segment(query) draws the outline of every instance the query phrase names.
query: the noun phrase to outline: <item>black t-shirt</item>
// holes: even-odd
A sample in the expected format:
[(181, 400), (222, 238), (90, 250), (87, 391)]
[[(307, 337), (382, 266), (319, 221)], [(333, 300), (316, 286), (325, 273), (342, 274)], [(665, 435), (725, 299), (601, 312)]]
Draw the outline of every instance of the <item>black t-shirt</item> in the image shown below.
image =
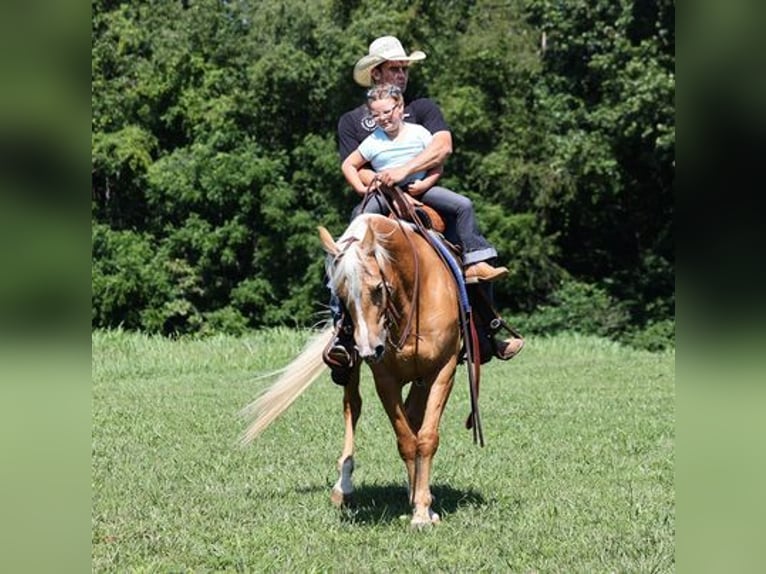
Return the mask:
[[(370, 115), (366, 105), (362, 105), (342, 115), (338, 123), (339, 151), (341, 162), (355, 150), (364, 139), (375, 129), (376, 125)], [(444, 119), (440, 109), (431, 99), (422, 98), (413, 101), (405, 105), (405, 121), (412, 123), (420, 124), (434, 134), (440, 131), (449, 131), (449, 127)]]

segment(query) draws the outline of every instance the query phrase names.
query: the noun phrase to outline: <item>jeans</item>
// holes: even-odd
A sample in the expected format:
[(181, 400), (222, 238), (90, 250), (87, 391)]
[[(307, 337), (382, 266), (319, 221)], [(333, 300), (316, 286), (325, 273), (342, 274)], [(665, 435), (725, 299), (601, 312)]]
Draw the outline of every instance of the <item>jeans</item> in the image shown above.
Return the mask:
[[(451, 239), (450, 235), (454, 234), (456, 242), (463, 248), (463, 265), (469, 265), (497, 257), (497, 251), (479, 232), (472, 201), (468, 198), (443, 187), (434, 186), (416, 199), (438, 211), (445, 219), (448, 229), (444, 235)], [(387, 215), (389, 210), (379, 195), (375, 194), (370, 199), (364, 209), (364, 213), (375, 213)], [(363, 211), (361, 202), (352, 212), (352, 220)]]
[(343, 314), (343, 306), (341, 301), (334, 291), (330, 287), (328, 283), (328, 288), (330, 291), (329, 310), (330, 308), (331, 316), (333, 321), (333, 325), (337, 325)]

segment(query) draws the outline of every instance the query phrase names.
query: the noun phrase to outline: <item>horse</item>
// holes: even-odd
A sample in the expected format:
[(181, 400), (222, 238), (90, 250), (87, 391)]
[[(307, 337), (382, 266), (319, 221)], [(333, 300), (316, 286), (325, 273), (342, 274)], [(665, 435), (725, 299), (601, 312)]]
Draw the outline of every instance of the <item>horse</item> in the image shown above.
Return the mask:
[[(453, 386), (462, 343), (459, 313), (459, 291), (449, 267), (423, 236), (406, 223), (376, 214), (364, 214), (356, 217), (336, 242), (325, 228), (319, 227), (320, 238), (326, 254), (326, 269), (330, 287), (344, 303), (353, 320), (355, 345), (360, 359), (353, 367), (349, 382), (344, 387), (343, 406), (345, 429), (342, 452), (338, 460), (339, 476), (331, 491), (331, 501), (338, 506), (348, 503), (353, 495), (352, 475), (354, 468), (354, 434), (360, 416), (362, 401), (359, 386), (361, 361), (367, 364), (372, 373), (376, 391), (395, 433), (399, 454), (407, 470), (409, 502), (412, 508), (411, 525), (417, 528), (440, 522), (440, 516), (432, 509), (433, 499), (430, 488), (432, 462), (438, 448), (440, 422)], [(250, 442), (295, 400), (324, 371), (320, 353), (333, 336), (332, 328), (328, 328), (313, 340), (285, 370), (275, 384), (244, 410), (254, 419), (243, 436), (243, 443)], [(410, 388), (404, 401), (403, 396), (407, 384)]]

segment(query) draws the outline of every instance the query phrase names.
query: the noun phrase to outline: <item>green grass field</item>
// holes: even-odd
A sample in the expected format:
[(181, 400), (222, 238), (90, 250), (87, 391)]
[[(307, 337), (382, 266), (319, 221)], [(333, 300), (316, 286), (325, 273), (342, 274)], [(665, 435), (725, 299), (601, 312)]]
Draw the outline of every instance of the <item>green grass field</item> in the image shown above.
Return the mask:
[(218, 337), (201, 341), (175, 341), (121, 332), (93, 333), (92, 554), (93, 572), (540, 572), (545, 573), (674, 572), (674, 354), (635, 351), (604, 340), (572, 335), (529, 339), (522, 355), (507, 363), (493, 361), (482, 369), (481, 405), (486, 447), (478, 448), (463, 424), (470, 407), (465, 370), (462, 366), (443, 421), (441, 445), (435, 459), (432, 488), (443, 523), (421, 532), (410, 529), (403, 463), (399, 460), (392, 432), (365, 368), (362, 383), (364, 404), (357, 437), (356, 506), (338, 511), (328, 501), (342, 440), (341, 390), (325, 374), (247, 450), (236, 445), (245, 423), (236, 413), (267, 384), (256, 375), (284, 365), (301, 349), (309, 334), (285, 329), (260, 332), (245, 338)]

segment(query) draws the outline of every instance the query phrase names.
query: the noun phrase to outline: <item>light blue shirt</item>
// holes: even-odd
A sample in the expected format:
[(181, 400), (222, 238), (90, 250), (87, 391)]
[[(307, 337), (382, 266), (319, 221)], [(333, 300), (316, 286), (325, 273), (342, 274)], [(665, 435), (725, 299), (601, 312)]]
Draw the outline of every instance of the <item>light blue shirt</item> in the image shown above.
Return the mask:
[[(431, 141), (433, 136), (427, 129), (418, 124), (404, 122), (398, 139), (394, 142), (379, 126), (359, 145), (358, 150), (363, 157), (371, 163), (373, 169), (377, 172), (401, 166), (424, 150)], [(418, 179), (423, 179), (426, 174), (424, 170), (411, 175), (399, 184), (406, 184)]]

